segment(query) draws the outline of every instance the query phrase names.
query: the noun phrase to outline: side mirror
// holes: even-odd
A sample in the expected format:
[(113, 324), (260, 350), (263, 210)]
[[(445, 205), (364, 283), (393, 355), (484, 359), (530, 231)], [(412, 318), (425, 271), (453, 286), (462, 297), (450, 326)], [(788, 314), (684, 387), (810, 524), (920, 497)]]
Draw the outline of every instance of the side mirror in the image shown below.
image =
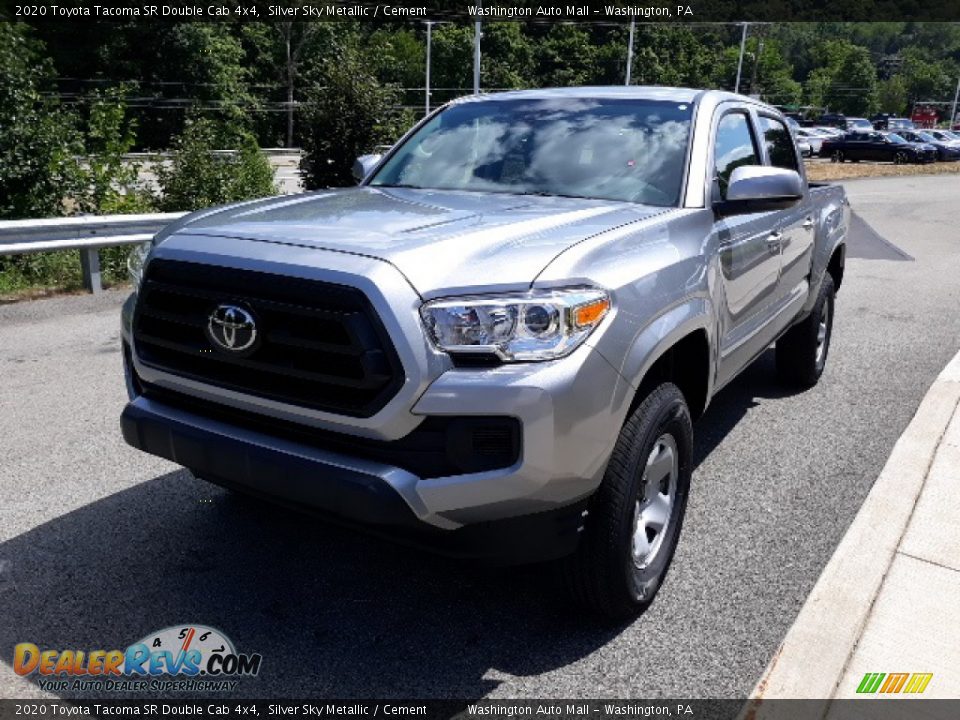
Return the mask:
[(768, 211), (789, 208), (801, 200), (803, 196), (803, 182), (798, 172), (781, 168), (763, 166), (749, 165), (735, 168), (731, 175), (727, 188), (726, 199), (714, 204), (715, 211), (722, 215), (728, 215)]
[(353, 165), (352, 172), (354, 179), (359, 183), (366, 178), (383, 157), (382, 154), (368, 154), (357, 158)]

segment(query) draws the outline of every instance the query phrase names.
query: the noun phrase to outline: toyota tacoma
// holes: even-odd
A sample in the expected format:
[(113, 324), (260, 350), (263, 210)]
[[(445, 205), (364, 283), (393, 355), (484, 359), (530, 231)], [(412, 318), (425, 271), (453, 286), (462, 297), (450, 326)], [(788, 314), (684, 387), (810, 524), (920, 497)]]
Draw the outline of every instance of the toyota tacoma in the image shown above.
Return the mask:
[(135, 290), (123, 310), (123, 351), (129, 399), (121, 418), (128, 444), (183, 465), (201, 479), (452, 555), (514, 562), (557, 560), (575, 597), (608, 617), (628, 618), (645, 609), (661, 586), (677, 545), (691, 484), (694, 425), (714, 395), (772, 345), (783, 381), (804, 388), (818, 383), (830, 350), (835, 295), (843, 280), (849, 208), (841, 187), (810, 185), (784, 115), (759, 101), (720, 91), (629, 87), (548, 89), (475, 96), (450, 103), (422, 120), (384, 155), (357, 159), (358, 186), (246, 202), (194, 212), (165, 229), (130, 257)]

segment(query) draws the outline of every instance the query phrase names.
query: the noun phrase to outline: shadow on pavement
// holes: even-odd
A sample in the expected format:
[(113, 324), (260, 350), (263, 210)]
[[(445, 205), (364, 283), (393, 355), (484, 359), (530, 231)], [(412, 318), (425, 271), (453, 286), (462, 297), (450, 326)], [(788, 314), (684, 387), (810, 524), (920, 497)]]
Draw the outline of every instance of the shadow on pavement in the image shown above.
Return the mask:
[[(153, 631), (180, 624), (203, 624), (219, 629), (233, 640), (239, 652), (263, 654), (260, 676), (242, 681), (235, 697), (419, 697), (477, 699), (491, 693), (499, 683), (497, 672), (528, 677), (561, 668), (601, 648), (622, 631), (601, 625), (569, 604), (549, 566), (498, 568), (443, 559), (322, 523), (314, 518), (227, 493), (182, 471), (164, 475), (93, 503), (0, 544), (0, 561), (6, 569), (0, 594), (0, 660), (11, 666), (14, 644), (27, 641), (49, 649), (122, 649)], [(788, 395), (777, 381), (770, 350), (715, 399), (696, 432), (695, 464), (699, 465), (760, 398)]]
[(713, 398), (706, 412), (695, 424), (694, 468), (699, 467), (728, 434), (757, 403), (756, 398), (777, 399), (796, 395), (798, 391), (782, 384), (777, 375), (775, 364), (775, 351), (770, 347), (734, 380)]
[(437, 697), (475, 699), (487, 695), (497, 687), (496, 670), (525, 677), (565, 666), (608, 642), (618, 631), (596, 625), (567, 604), (547, 567), (495, 568), (444, 560), (324, 524), (311, 518), (229, 494), (181, 472), (164, 475), (76, 510), (0, 545), (0, 560), (7, 560), (7, 581), (0, 589), (0, 660), (12, 666), (14, 644), (31, 641), (44, 649), (123, 649), (150, 632), (174, 625), (198, 623), (222, 630), (242, 653), (260, 652), (264, 660), (259, 676), (242, 681), (234, 697)]

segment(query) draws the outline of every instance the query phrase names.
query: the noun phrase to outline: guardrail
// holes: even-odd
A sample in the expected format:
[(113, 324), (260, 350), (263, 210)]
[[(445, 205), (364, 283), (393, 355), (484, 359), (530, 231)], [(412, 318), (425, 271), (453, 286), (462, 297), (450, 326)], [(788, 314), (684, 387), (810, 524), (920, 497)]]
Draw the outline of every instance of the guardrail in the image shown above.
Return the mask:
[(59, 250), (79, 250), (84, 287), (92, 293), (102, 292), (99, 256), (99, 249), (106, 247), (134, 244), (148, 241), (165, 226), (187, 213), (180, 212), (131, 215), (117, 215), (105, 216), (85, 215), (73, 217), (0, 221), (0, 256)]

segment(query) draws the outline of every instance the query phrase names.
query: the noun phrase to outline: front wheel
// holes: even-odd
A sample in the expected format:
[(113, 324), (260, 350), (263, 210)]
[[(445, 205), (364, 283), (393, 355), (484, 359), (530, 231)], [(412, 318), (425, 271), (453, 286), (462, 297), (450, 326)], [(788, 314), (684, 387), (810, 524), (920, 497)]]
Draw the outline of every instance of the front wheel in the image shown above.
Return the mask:
[(900, 165), (905, 164), (909, 162), (909, 157), (906, 153), (902, 151), (898, 151), (894, 157), (894, 163)]
[(844, 155), (843, 151), (839, 150), (834, 150), (831, 155), (831, 162), (838, 163), (842, 163), (844, 160)]
[(791, 385), (808, 388), (817, 384), (824, 370), (829, 352), (832, 334), (835, 300), (835, 289), (832, 275), (826, 274), (823, 279), (816, 304), (808, 317), (793, 327), (776, 342), (776, 366), (781, 379)]
[(692, 421), (683, 395), (673, 383), (663, 383), (651, 392), (632, 413), (622, 428), (600, 487), (591, 501), (583, 537), (577, 552), (565, 561), (564, 576), (569, 589), (576, 600), (608, 618), (619, 621), (635, 617), (649, 606), (664, 580), (678, 542), (688, 496), (692, 466)]

